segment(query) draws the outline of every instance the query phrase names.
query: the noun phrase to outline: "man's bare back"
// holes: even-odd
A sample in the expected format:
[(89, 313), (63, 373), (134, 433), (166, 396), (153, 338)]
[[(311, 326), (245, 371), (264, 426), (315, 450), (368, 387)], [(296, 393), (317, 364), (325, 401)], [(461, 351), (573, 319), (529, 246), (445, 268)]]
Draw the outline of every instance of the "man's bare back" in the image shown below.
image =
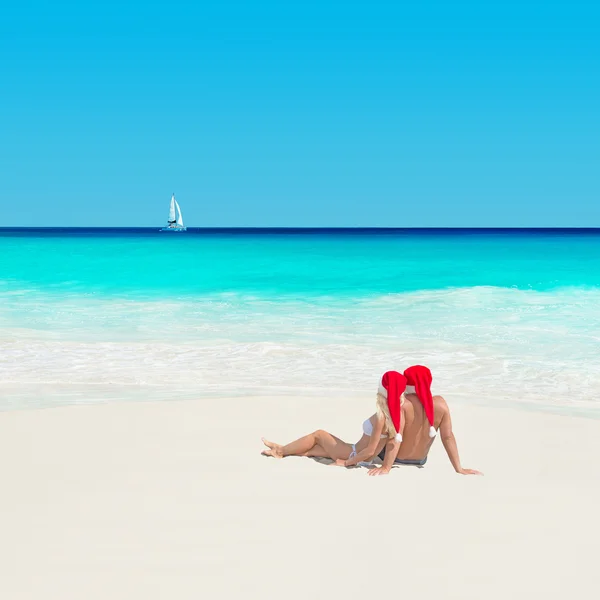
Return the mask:
[[(402, 442), (397, 456), (397, 460), (423, 460), (428, 454), (431, 446), (436, 438), (430, 438), (429, 433), (430, 425), (423, 406), (416, 394), (405, 394), (406, 401), (403, 407), (403, 411), (405, 422)], [(455, 438), (452, 429), (452, 422), (449, 408), (443, 396), (433, 396), (434, 414), (434, 426), (438, 433), (436, 437), (440, 437), (452, 465), (459, 474), (481, 474), (480, 472), (470, 469), (464, 469), (461, 465)]]

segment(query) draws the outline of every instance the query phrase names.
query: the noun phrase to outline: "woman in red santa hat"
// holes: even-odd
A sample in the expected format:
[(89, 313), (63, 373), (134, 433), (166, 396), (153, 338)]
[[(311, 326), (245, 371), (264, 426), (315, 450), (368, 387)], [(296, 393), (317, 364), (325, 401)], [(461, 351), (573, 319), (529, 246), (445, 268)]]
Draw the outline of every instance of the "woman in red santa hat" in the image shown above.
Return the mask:
[[(403, 374), (393, 371), (386, 372), (381, 379), (377, 394), (376, 413), (363, 422), (363, 435), (357, 443), (350, 444), (323, 430), (318, 430), (284, 446), (262, 439), (267, 448), (261, 454), (278, 458), (290, 456), (322, 457), (332, 459), (336, 465), (350, 467), (362, 463), (369, 463), (378, 453), (383, 462), (382, 468), (369, 470), (369, 475), (388, 474), (394, 464), (423, 466), (427, 459), (427, 454), (438, 427), (442, 427), (444, 445), (457, 472), (464, 474), (474, 474), (478, 472), (461, 468), (455, 441), (453, 445), (446, 441), (453, 439), (449, 411), (441, 396), (434, 399), (426, 392), (431, 382), (431, 375), (427, 367), (412, 367)], [(427, 371), (430, 375), (427, 384)], [(410, 391), (410, 398), (405, 394)]]

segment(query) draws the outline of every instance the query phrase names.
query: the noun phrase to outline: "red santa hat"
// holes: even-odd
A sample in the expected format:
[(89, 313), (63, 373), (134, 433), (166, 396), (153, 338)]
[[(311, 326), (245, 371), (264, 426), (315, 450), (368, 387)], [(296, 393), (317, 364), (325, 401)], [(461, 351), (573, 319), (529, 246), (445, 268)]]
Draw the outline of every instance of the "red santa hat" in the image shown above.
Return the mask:
[(407, 382), (405, 376), (398, 372), (394, 371), (388, 371), (383, 376), (379, 386), (378, 393), (387, 399), (388, 408), (392, 422), (397, 432), (395, 438), (396, 442), (402, 442), (402, 435), (400, 434), (401, 416), (401, 398), (406, 388)]
[(431, 372), (426, 366), (416, 365), (410, 367), (403, 372), (408, 386), (413, 386), (418, 397), (424, 408), (428, 420), (430, 424), (429, 436), (432, 438), (436, 436), (436, 431), (434, 427), (434, 414), (433, 399), (431, 389), (432, 376)]

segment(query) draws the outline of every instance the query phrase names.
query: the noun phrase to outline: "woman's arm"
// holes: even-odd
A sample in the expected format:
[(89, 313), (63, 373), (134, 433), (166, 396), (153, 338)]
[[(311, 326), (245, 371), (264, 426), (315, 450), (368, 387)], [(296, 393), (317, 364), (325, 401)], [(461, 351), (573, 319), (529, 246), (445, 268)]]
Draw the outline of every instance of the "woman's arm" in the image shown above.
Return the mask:
[[(389, 473), (396, 459), (402, 442), (397, 442), (393, 436), (391, 436), (385, 448), (385, 457), (381, 468), (378, 468), (369, 470), (369, 476), (384, 475)], [(404, 431), (405, 420), (403, 411), (401, 422), (400, 433), (402, 435)]]
[(456, 440), (452, 428), (452, 423), (449, 410), (446, 406), (446, 411), (440, 424), (440, 430), (441, 440), (451, 463), (457, 473), (466, 475), (471, 474), (481, 475), (482, 473), (475, 470), (462, 468), (458, 451)]
[(374, 457), (383, 431), (384, 424), (384, 420), (380, 415), (376, 415), (376, 422), (369, 440), (369, 442), (365, 449), (359, 452), (353, 457), (348, 459), (344, 462), (344, 466), (347, 467), (353, 466), (363, 461), (369, 461)]
[(391, 438), (389, 442), (386, 444), (385, 451), (385, 455), (382, 467), (378, 468), (371, 469), (368, 474), (371, 476), (388, 474), (390, 472), (398, 453), (402, 442), (396, 442), (394, 438)]

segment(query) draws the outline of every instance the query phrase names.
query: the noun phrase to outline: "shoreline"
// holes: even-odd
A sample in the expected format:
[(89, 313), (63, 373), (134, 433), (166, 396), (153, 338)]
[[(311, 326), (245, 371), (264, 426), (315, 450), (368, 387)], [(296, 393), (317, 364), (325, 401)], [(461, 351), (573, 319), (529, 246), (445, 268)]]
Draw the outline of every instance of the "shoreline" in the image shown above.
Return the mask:
[(282, 443), (321, 427), (348, 441), (354, 441), (372, 405), (363, 398), (285, 396), (163, 402), (126, 402), (0, 412), (0, 443), (4, 488), (0, 503), (0, 522), (3, 532), (0, 589), (3, 597), (28, 599), (49, 597), (72, 598), (252, 598), (279, 597), (293, 600), (321, 594), (353, 599), (394, 589), (424, 599), (439, 597), (470, 599), (540, 596), (562, 598), (567, 592), (585, 595), (594, 583), (592, 524), (600, 496), (600, 477), (593, 465), (600, 453), (600, 423), (596, 420), (501, 408), (450, 404), (463, 466), (483, 470), (484, 478), (455, 475), (438, 439), (434, 442), (426, 468), (396, 467), (388, 477), (368, 478), (365, 469), (341, 469), (298, 457), (277, 461), (260, 456), (260, 436)]
[[(263, 388), (246, 390), (217, 392), (210, 390), (199, 393), (196, 387), (181, 388), (174, 393), (171, 384), (162, 386), (147, 386), (98, 383), (94, 384), (18, 384), (0, 382), (0, 413), (57, 409), (71, 407), (82, 407), (101, 406), (109, 404), (142, 404), (153, 403), (166, 404), (182, 402), (217, 402), (233, 398), (237, 400), (245, 399), (273, 399), (288, 400), (292, 398), (307, 398), (324, 401), (349, 399), (353, 402), (365, 403), (371, 402), (373, 394), (372, 390), (334, 392), (330, 390), (303, 388), (302, 393), (298, 393), (298, 388), (274, 388), (271, 392)], [(474, 398), (472, 394), (451, 392), (442, 394), (452, 406), (461, 406), (466, 408), (507, 409), (532, 413), (595, 420), (600, 420), (600, 406), (593, 408), (586, 406), (549, 404), (515, 399), (509, 396), (494, 399), (494, 403)], [(49, 391), (56, 392), (63, 388), (62, 395), (55, 396), (45, 404), (39, 404), (38, 398)], [(68, 401), (67, 396), (74, 396), (78, 399)], [(441, 394), (435, 388), (433, 394)], [(87, 397), (83, 402), (80, 397)]]

